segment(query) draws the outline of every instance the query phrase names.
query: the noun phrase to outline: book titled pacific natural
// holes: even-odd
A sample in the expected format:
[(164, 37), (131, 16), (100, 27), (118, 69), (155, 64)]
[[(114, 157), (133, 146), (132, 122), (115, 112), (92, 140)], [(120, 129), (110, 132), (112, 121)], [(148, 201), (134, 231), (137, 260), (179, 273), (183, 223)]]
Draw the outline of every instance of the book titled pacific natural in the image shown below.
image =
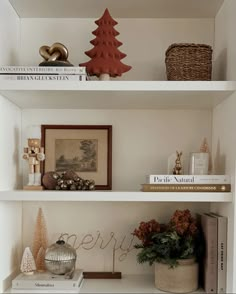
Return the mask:
[(83, 280), (83, 271), (81, 270), (76, 270), (74, 274), (72, 279), (66, 279), (64, 275), (55, 275), (48, 272), (42, 273), (36, 273), (33, 275), (26, 275), (22, 273), (18, 275), (15, 279), (12, 280), (12, 289), (27, 289), (56, 290), (71, 290), (78, 289), (80, 286)]
[(146, 183), (149, 184), (229, 184), (231, 183), (231, 179), (229, 175), (147, 175), (146, 178)]

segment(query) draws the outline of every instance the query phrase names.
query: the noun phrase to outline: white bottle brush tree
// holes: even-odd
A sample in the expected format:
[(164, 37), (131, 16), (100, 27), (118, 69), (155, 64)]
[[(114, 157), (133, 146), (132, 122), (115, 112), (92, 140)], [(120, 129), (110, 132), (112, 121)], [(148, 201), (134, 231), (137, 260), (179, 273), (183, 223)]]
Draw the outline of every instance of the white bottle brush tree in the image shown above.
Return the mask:
[(33, 274), (36, 269), (35, 261), (31, 251), (29, 247), (26, 247), (23, 254), (20, 268), (21, 272), (27, 275), (29, 275)]

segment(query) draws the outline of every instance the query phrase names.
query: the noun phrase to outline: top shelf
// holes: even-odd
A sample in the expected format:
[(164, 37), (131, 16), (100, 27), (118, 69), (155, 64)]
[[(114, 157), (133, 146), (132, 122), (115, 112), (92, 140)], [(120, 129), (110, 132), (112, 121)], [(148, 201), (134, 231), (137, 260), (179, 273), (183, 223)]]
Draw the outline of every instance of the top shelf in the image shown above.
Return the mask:
[(19, 0), (8, 0), (11, 4), (20, 18), (97, 18), (102, 15), (103, 11), (108, 8), (114, 18), (214, 18), (225, 0), (154, 0), (121, 0), (117, 1), (113, 0), (69, 0), (69, 6), (68, 4), (68, 0)]
[(163, 108), (166, 109), (170, 108), (179, 109), (211, 109), (235, 92), (236, 88), (236, 82), (212, 81), (130, 81), (83, 81), (79, 82), (75, 81), (15, 81), (8, 80), (4, 81), (0, 81), (0, 93), (22, 109), (72, 109), (76, 108), (81, 109), (159, 109)]

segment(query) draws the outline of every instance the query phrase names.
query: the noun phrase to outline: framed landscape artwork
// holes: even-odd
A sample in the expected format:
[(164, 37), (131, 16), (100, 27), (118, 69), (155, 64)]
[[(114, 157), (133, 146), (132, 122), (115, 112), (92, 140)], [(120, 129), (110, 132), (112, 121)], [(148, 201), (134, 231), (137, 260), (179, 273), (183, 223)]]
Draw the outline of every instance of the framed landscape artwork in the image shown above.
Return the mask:
[(74, 170), (81, 178), (90, 180), (92, 178), (95, 182), (95, 190), (112, 190), (112, 125), (41, 125), (42, 139), (42, 145), (45, 149), (45, 159), (42, 173), (53, 171), (60, 173), (67, 170)]

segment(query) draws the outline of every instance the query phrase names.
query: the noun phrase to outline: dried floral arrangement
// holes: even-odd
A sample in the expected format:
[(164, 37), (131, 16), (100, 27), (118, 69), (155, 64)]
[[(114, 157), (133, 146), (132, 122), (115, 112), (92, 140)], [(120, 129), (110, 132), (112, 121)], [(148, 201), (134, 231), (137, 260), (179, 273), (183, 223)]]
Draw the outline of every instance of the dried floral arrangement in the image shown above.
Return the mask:
[(193, 218), (189, 210), (176, 210), (170, 220), (167, 224), (161, 224), (153, 219), (147, 222), (141, 222), (138, 228), (134, 230), (133, 235), (137, 237), (141, 242), (141, 244), (136, 244), (134, 247), (141, 250), (137, 256), (138, 263), (148, 262), (151, 266), (154, 262), (163, 262), (173, 267), (178, 265), (178, 259), (184, 259), (193, 258), (199, 259), (203, 252), (203, 238), (200, 226), (195, 218)]

